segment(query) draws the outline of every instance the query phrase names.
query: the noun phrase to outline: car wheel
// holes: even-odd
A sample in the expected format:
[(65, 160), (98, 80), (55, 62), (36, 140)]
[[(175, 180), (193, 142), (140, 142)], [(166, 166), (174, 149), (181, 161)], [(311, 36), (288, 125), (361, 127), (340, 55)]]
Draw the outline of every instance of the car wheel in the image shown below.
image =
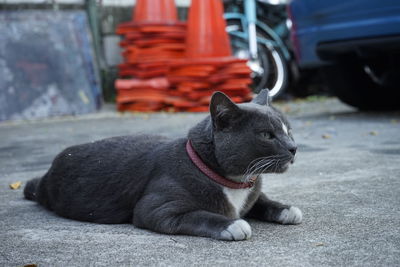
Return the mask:
[(361, 110), (393, 110), (400, 109), (400, 89), (393, 84), (381, 83), (380, 84), (366, 66), (356, 60), (352, 61), (343, 61), (330, 66), (324, 67), (322, 70), (323, 76), (330, 90), (342, 101)]

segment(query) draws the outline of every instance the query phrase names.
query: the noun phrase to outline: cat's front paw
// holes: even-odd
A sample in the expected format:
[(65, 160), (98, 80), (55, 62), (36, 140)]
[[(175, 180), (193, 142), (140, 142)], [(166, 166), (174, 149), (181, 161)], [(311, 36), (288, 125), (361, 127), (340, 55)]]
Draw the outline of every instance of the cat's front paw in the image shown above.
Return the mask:
[(221, 240), (234, 241), (238, 241), (248, 239), (250, 238), (252, 234), (250, 225), (244, 220), (240, 219), (239, 219), (237, 220), (236, 220), (226, 228), (226, 229), (221, 232), (220, 237)]
[(302, 221), (302, 213), (300, 209), (296, 207), (292, 206), (288, 209), (283, 209), (281, 212), (281, 213), (278, 218), (278, 222), (282, 224), (300, 224)]

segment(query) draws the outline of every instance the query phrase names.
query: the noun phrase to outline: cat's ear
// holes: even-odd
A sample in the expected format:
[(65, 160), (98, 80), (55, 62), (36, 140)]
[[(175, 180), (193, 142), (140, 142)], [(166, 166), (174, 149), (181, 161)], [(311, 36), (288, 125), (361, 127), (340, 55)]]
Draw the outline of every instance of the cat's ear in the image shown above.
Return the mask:
[(269, 95), (269, 90), (267, 89), (262, 89), (259, 94), (252, 100), (253, 103), (261, 105), (267, 105), (267, 106), (271, 104), (271, 97)]
[(218, 130), (226, 128), (230, 125), (233, 120), (237, 118), (240, 114), (240, 109), (228, 96), (221, 92), (217, 91), (212, 95), (210, 105), (210, 112), (213, 123), (214, 128)]

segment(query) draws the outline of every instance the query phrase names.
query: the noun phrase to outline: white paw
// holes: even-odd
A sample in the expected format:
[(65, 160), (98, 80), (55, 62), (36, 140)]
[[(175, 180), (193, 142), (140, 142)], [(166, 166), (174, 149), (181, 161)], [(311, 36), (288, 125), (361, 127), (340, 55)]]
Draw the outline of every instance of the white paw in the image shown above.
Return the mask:
[(251, 237), (251, 227), (245, 220), (239, 219), (237, 220), (236, 220), (224, 230), (221, 233), (220, 239), (225, 240), (232, 240), (236, 241), (248, 239)]
[(278, 222), (282, 223), (283, 224), (300, 224), (302, 221), (302, 213), (300, 209), (296, 207), (293, 206), (288, 209), (284, 209), (281, 213), (279, 217)]

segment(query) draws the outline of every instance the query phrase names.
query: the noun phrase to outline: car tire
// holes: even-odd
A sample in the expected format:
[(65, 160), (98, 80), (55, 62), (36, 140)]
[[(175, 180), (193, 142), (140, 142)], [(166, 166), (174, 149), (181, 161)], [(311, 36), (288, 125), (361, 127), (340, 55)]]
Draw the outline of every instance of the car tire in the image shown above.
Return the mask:
[(324, 67), (322, 71), (324, 79), (332, 93), (338, 97), (343, 102), (362, 110), (395, 110), (400, 109), (400, 89), (393, 84), (389, 85), (388, 84), (382, 85), (375, 82), (370, 75), (368, 75), (361, 63), (355, 60), (353, 61), (343, 61), (330, 66)]

